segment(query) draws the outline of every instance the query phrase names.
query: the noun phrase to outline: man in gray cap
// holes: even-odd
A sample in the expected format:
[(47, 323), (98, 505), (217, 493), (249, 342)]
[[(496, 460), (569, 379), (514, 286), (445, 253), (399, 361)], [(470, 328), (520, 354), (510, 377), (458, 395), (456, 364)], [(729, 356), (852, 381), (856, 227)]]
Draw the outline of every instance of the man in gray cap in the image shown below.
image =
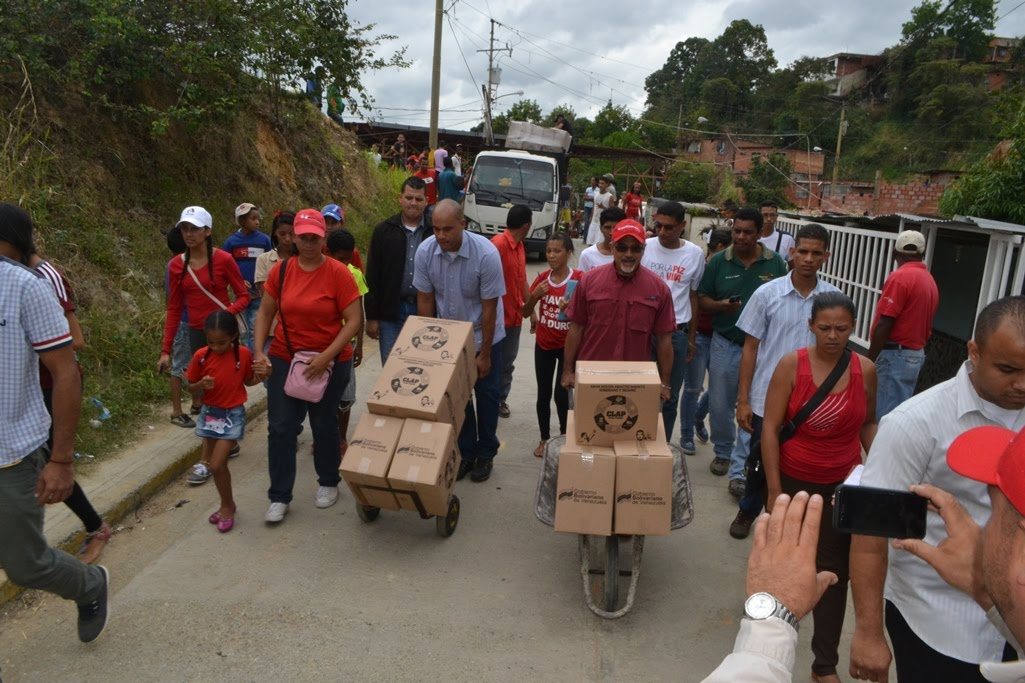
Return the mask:
[(876, 411), (878, 420), (912, 396), (925, 358), (925, 347), (932, 332), (932, 322), (938, 306), (939, 296), (937, 285), (924, 262), (926, 243), (923, 235), (917, 231), (910, 230), (899, 233), (894, 246), (894, 257), (898, 267), (886, 279), (876, 310), (871, 330), (868, 357), (876, 363), (878, 380)]

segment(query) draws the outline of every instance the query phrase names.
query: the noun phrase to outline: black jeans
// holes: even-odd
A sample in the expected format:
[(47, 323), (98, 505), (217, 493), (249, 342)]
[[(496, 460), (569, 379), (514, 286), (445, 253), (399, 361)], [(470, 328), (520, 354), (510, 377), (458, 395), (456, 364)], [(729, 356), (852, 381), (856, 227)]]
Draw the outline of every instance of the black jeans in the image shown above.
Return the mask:
[[(64, 502), (67, 507), (81, 520), (87, 532), (91, 533), (99, 530), (102, 525), (102, 519), (91, 504), (77, 480), (73, 484), (72, 492)], [(46, 409), (52, 418), (53, 413), (52, 406), (53, 389), (41, 389)], [(48, 461), (53, 445), (53, 426), (52, 419), (46, 446), (46, 456)]]
[(283, 390), (290, 365), (288, 361), (271, 356), (272, 373), (267, 381), (268, 423), (268, 465), (270, 480), (268, 497), (271, 502), (290, 503), (296, 474), (296, 435), (308, 412), (314, 441), (314, 463), (319, 485), (327, 487), (337, 486), (340, 482), (340, 438), (337, 419), (337, 408), (352, 369), (352, 360), (342, 363), (336, 362), (321, 401), (317, 403), (311, 403), (288, 396)]
[[(906, 683), (985, 683), (986, 679), (981, 675), (978, 664), (962, 661), (937, 652), (919, 638), (905, 620), (896, 606), (889, 601), (885, 603), (885, 624), (892, 644), (898, 682)], [(1018, 659), (1011, 645), (1005, 645), (1003, 661), (1012, 661)]]
[(554, 396), (560, 428), (560, 434), (566, 433), (568, 407), (569, 403), (568, 392), (561, 384), (561, 379), (563, 368), (564, 349), (545, 350), (535, 344), (535, 373), (537, 385), (537, 394), (536, 407), (541, 439), (546, 441), (551, 438), (550, 429), (551, 412), (550, 407), (554, 389)]

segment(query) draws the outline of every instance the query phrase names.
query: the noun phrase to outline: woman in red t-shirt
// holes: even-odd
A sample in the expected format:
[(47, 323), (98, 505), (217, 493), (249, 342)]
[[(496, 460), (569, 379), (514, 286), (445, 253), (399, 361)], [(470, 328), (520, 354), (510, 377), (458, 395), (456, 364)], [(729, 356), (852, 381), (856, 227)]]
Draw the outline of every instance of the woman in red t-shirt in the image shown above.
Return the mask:
[(832, 571), (839, 581), (828, 589), (814, 609), (813, 660), (812, 668), (813, 680), (828, 680), (836, 677), (837, 651), (845, 613), (849, 569), (850, 535), (835, 532), (832, 525), (832, 498), (835, 488), (862, 459), (862, 448), (867, 453), (875, 435), (876, 372), (874, 364), (863, 356), (852, 354), (848, 368), (819, 407), (800, 424), (792, 437), (780, 444), (778, 434), (783, 423), (792, 419), (815, 393), (831, 372), (844, 352), (855, 324), (855, 305), (845, 294), (835, 292), (817, 295), (813, 304), (810, 325), (816, 344), (784, 356), (777, 365), (767, 393), (761, 445), (768, 490), (766, 506), (770, 511), (777, 496), (782, 493), (793, 495), (799, 491), (822, 495), (825, 502), (816, 558), (818, 571)]
[[(331, 507), (338, 499), (340, 448), (337, 409), (352, 370), (352, 341), (363, 321), (358, 289), (348, 267), (324, 255), (326, 225), (322, 215), (315, 209), (303, 209), (296, 214), (293, 223), (297, 256), (284, 259), (272, 267), (264, 284), (264, 295), (256, 322), (254, 365), (257, 376), (267, 380), (268, 411), (269, 507), (264, 520), (274, 523), (282, 521), (291, 501), (296, 469), (296, 436), (304, 418), (308, 413), (314, 441), (314, 462), (319, 484), (315, 500), (318, 508)], [(315, 380), (326, 372), (330, 373), (323, 395), (316, 403), (287, 395), (285, 387), (293, 357), (298, 351), (315, 351), (315, 355), (305, 368), (294, 366), (306, 379)], [(263, 351), (274, 315), (278, 317), (278, 327), (267, 355)]]
[[(535, 355), (535, 374), (538, 388), (536, 409), (540, 430), (541, 440), (534, 453), (536, 457), (542, 457), (546, 443), (550, 438), (550, 404), (554, 393), (561, 434), (565, 434), (568, 408), (568, 393), (555, 378), (561, 377), (563, 370), (563, 354), (569, 323), (561, 314), (582, 272), (569, 267), (568, 262), (573, 250), (573, 241), (564, 233), (556, 233), (549, 238), (546, 245), (546, 255), (550, 269), (540, 273), (530, 287), (530, 294), (522, 309), (523, 316), (531, 318), (531, 332), (536, 334)], [(541, 305), (539, 317), (534, 311), (539, 301)]]
[(631, 190), (624, 194), (621, 200), (623, 209), (628, 219), (639, 220), (643, 203), (642, 186), (639, 181), (635, 181), (632, 186)]
[[(185, 207), (176, 226), (180, 229), (187, 248), (183, 255), (172, 257), (168, 264), (168, 286), (167, 311), (161, 353), (158, 363), (158, 372), (166, 372), (171, 368), (170, 353), (183, 311), (188, 311), (190, 349), (192, 353), (205, 345), (204, 324), (207, 317), (216, 310), (226, 310), (235, 316), (247, 308), (250, 298), (249, 291), (234, 258), (228, 252), (212, 247), (212, 218), (207, 210), (198, 206)], [(232, 302), (228, 295), (229, 285), (236, 299)]]

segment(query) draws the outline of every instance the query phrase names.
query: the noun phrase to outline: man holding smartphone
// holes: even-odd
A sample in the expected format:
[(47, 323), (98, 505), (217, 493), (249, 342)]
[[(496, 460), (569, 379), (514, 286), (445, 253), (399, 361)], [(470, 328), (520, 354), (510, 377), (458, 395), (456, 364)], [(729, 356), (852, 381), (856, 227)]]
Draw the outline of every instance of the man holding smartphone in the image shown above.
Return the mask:
[(732, 245), (709, 259), (698, 288), (699, 308), (712, 313), (713, 336), (711, 341), (708, 373), (709, 408), (714, 457), (709, 470), (719, 477), (731, 470), (731, 476), (741, 476), (747, 454), (747, 432), (740, 435), (744, 441), (743, 453), (730, 465), (737, 435), (734, 423), (742, 348), (745, 342), (745, 333), (737, 327), (737, 322), (746, 303), (758, 287), (776, 278), (787, 274), (786, 264), (779, 256), (758, 242), (762, 224), (762, 216), (758, 209), (745, 207), (737, 211), (732, 226)]
[[(994, 426), (1018, 432), (1025, 426), (1025, 297), (1008, 297), (989, 304), (978, 316), (973, 340), (968, 343), (968, 360), (955, 377), (905, 401), (882, 420), (866, 462), (862, 485), (906, 491), (913, 485), (930, 484), (950, 492), (978, 525), (985, 523), (993, 507), (985, 485), (956, 474), (948, 464), (948, 447), (961, 433), (978, 426)], [(891, 655), (883, 632), (884, 622), (891, 641), (900, 683), (930, 683), (983, 681), (978, 662), (1000, 660), (1005, 654), (1005, 640), (973, 598), (952, 587), (927, 563), (908, 553), (889, 553), (886, 539), (864, 536), (853, 536), (850, 563), (856, 623), (851, 649), (851, 675), (860, 680), (887, 681)], [(934, 545), (945, 537), (944, 523), (938, 514), (928, 515), (925, 542)]]

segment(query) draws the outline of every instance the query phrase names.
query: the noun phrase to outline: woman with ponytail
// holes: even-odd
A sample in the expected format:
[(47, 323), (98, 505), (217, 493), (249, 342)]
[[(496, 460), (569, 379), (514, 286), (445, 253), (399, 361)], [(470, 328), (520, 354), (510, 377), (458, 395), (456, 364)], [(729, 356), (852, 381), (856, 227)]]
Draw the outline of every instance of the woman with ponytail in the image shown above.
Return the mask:
[[(206, 345), (204, 325), (208, 316), (218, 310), (224, 310), (235, 316), (247, 308), (250, 299), (249, 292), (236, 261), (228, 252), (212, 247), (212, 218), (209, 212), (197, 205), (184, 208), (177, 226), (187, 247), (184, 253), (171, 259), (168, 264), (169, 287), (164, 332), (158, 371), (165, 372), (171, 368), (170, 355), (174, 338), (184, 311), (188, 313), (190, 350), (192, 354)], [(210, 478), (210, 470), (203, 461), (195, 465), (188, 478), (189, 484), (202, 484)], [(229, 300), (228, 293), (229, 286), (234, 295), (234, 301)]]

